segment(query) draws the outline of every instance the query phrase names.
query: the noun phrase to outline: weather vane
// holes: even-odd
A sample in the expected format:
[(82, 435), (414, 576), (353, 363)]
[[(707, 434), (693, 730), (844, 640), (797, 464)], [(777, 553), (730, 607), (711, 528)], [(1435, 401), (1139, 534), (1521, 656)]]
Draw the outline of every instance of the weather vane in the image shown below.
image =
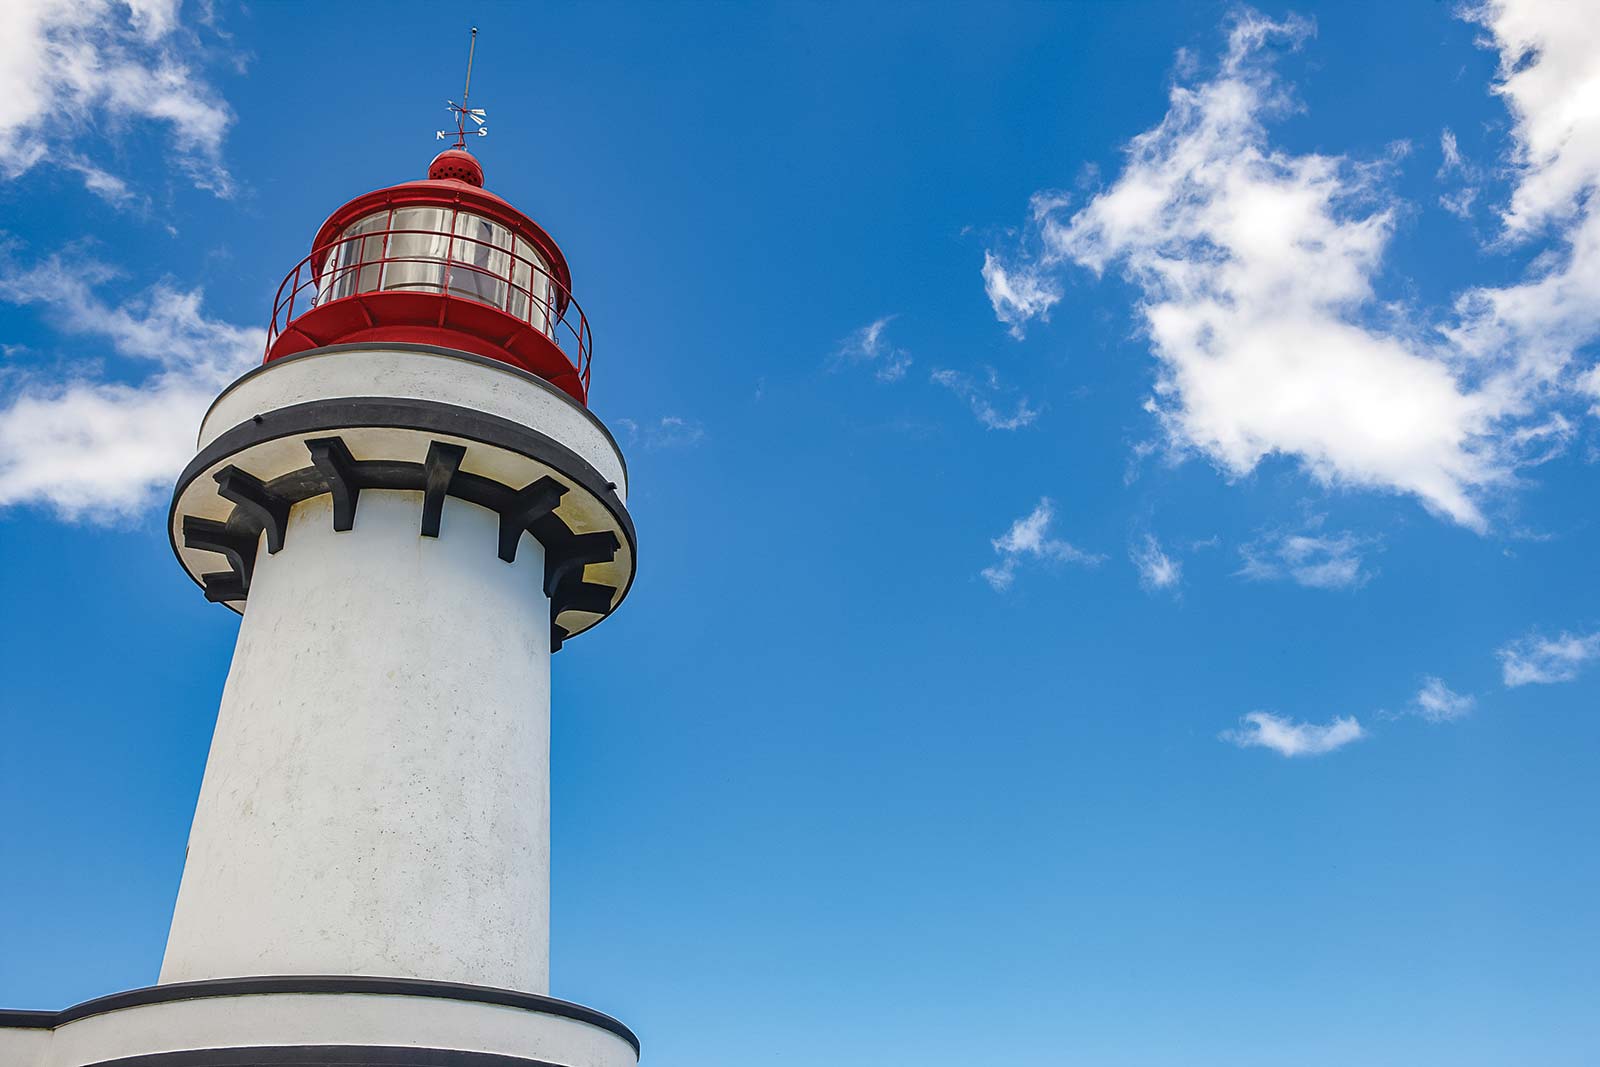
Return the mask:
[[(458, 105), (453, 101), (447, 101), (447, 110), (456, 118), (456, 140), (452, 147), (464, 149), (466, 144), (467, 126), (469, 120), (476, 125), (475, 135), (484, 137), (489, 133), (486, 123), (486, 113), (484, 109), (473, 109), (468, 107), (471, 73), (477, 33), (478, 29), (474, 26), (471, 30), (471, 40), (462, 102)], [(438, 130), (436, 134), (436, 140), (445, 140), (450, 132), (446, 130)]]

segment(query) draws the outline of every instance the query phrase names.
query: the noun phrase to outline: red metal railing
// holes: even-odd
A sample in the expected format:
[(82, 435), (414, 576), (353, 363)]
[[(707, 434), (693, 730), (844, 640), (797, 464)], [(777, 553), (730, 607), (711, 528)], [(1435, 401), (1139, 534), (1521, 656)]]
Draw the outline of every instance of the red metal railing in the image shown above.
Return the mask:
[[(347, 235), (314, 250), (287, 274), (275, 296), (265, 349), (270, 353), (275, 341), (300, 315), (333, 302), (378, 293), (426, 293), (488, 305), (538, 330), (560, 347), (579, 375), (585, 394), (589, 389), (592, 338), (586, 317), (568, 288), (543, 265), (498, 244), (445, 231), (410, 229), (385, 229)], [(429, 239), (444, 245), (444, 253), (390, 255), (396, 236)], [(410, 271), (395, 271), (396, 265), (411, 265)], [(457, 257), (471, 253), (477, 264)]]

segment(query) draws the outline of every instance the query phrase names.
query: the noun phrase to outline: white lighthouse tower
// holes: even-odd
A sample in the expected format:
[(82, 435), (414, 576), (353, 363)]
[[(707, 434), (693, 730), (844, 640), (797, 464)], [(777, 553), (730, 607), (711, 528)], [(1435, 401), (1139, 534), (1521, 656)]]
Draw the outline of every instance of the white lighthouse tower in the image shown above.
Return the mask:
[(359, 196), (333, 212), (278, 292), (264, 363), (225, 389), (203, 419), (195, 457), (178, 479), (168, 520), (176, 557), (207, 598), (243, 615), (200, 793), (159, 984), (54, 1012), (0, 1012), (0, 1062), (10, 1067), (228, 1067), (327, 1064), (397, 1067), (632, 1067), (638, 1040), (614, 1018), (548, 996), (550, 654), (616, 610), (636, 570), (624, 459), (608, 430), (587, 408), (591, 339), (561, 249), (535, 221), (484, 187), (484, 170), (460, 140), (433, 160), (426, 176)]

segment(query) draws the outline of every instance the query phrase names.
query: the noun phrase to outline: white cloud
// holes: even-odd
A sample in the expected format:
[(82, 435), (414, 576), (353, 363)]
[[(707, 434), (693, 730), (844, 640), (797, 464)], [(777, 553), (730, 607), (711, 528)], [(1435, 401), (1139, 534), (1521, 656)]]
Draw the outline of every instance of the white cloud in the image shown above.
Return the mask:
[[(63, 379), (14, 372), (7, 376), (10, 398), (0, 410), (0, 506), (41, 503), (69, 519), (107, 519), (136, 512), (162, 499), (194, 450), (199, 421), (219, 389), (261, 359), (265, 337), (260, 329), (243, 328), (204, 316), (201, 292), (158, 283), (127, 303), (107, 304), (93, 289), (112, 275), (102, 264), (53, 258), (27, 269), (0, 260), (0, 301), (41, 306), (67, 334), (108, 340), (113, 353), (146, 373), (132, 384), (82, 372)], [(74, 359), (79, 367), (95, 366), (92, 360)]]
[(1553, 221), (1576, 216), (1600, 179), (1600, 29), (1588, 4), (1547, 0), (1494, 0), (1476, 6), (1467, 16), (1487, 28), (1500, 55), (1499, 81), (1493, 90), (1503, 98), (1513, 118), (1514, 160), (1519, 170), (1517, 184), (1503, 221), (1512, 232), (1527, 232)]
[(1139, 573), (1141, 585), (1148, 591), (1175, 590), (1182, 581), (1182, 565), (1164, 552), (1156, 538), (1150, 534), (1145, 534), (1143, 538), (1129, 546), (1130, 558)]
[(1009, 392), (1000, 382), (997, 372), (992, 368), (986, 368), (985, 380), (980, 384), (969, 375), (946, 369), (935, 369), (930, 376), (931, 381), (948, 389), (967, 402), (975, 417), (986, 429), (1013, 430), (1028, 426), (1036, 420), (1040, 412), (1031, 406), (1026, 396), (1017, 397), (1014, 405), (1002, 410), (994, 401), (999, 395)]
[[(1567, 371), (1573, 351), (1600, 331), (1600, 224), (1587, 206), (1600, 153), (1600, 130), (1590, 124), (1600, 104), (1600, 31), (1579, 5), (1540, 8), (1517, 0), (1480, 11), (1503, 55), (1501, 91), (1516, 116), (1521, 178), (1506, 219), (1508, 233), (1529, 232), (1533, 220), (1582, 218), (1568, 235), (1572, 255), (1520, 287), (1474, 290), (1460, 300), (1453, 320), (1431, 331), (1411, 312), (1382, 303), (1373, 287), (1402, 204), (1387, 183), (1397, 157), (1363, 163), (1340, 155), (1291, 154), (1270, 143), (1266, 123), (1295, 109), (1290, 95), (1271, 67), (1272, 46), (1298, 47), (1312, 30), (1305, 19), (1274, 21), (1246, 10), (1235, 19), (1220, 67), (1210, 79), (1174, 85), (1162, 122), (1131, 140), (1121, 175), (1073, 215), (1049, 208), (1035, 215), (1028, 239), (1039, 251), (1004, 264), (986, 253), (984, 279), (999, 318), (1015, 332), (1054, 303), (1053, 272), (1070, 263), (1096, 272), (1119, 269), (1142, 290), (1139, 313), (1160, 370), (1150, 407), (1176, 450), (1203, 453), (1231, 477), (1246, 476), (1270, 455), (1291, 457), (1320, 483), (1410, 493), (1431, 509), (1476, 530), (1487, 527), (1482, 505), (1493, 490), (1512, 485), (1517, 467), (1547, 457), (1562, 440), (1546, 434), (1530, 459), (1518, 435), (1527, 425), (1550, 426), (1554, 406), (1572, 402), (1581, 383)], [(1462, 166), (1453, 135), (1440, 142), (1446, 156)]]
[(1475, 7), (1468, 16), (1486, 28), (1501, 60), (1494, 91), (1503, 99), (1513, 119), (1511, 157), (1516, 183), (1501, 218), (1503, 244), (1514, 245), (1553, 233), (1557, 246), (1536, 257), (1526, 279), (1512, 286), (1472, 288), (1457, 301), (1459, 323), (1445, 332), (1468, 357), (1500, 361), (1484, 389), (1508, 410), (1524, 411), (1546, 391), (1583, 391), (1594, 364), (1582, 365), (1577, 354), (1600, 334), (1600, 203), (1593, 194), (1600, 188), (1600, 23), (1590, 5), (1529, 0), (1498, 0)]
[(1501, 664), (1504, 684), (1510, 688), (1530, 684), (1551, 684), (1574, 680), (1590, 661), (1600, 657), (1600, 632), (1585, 634), (1562, 633), (1553, 639), (1536, 634), (1530, 634), (1509, 643), (1497, 651)]
[(1054, 503), (1048, 498), (1042, 498), (1035, 509), (1027, 515), (1015, 521), (1005, 534), (991, 542), (1000, 559), (980, 573), (995, 591), (1005, 591), (1013, 585), (1019, 564), (1029, 558), (1045, 561), (1076, 563), (1092, 566), (1102, 563), (1105, 557), (1080, 550), (1068, 542), (1048, 535), (1054, 516)]
[(1323, 725), (1294, 721), (1270, 712), (1256, 711), (1243, 715), (1240, 728), (1223, 732), (1221, 738), (1241, 747), (1265, 747), (1285, 757), (1308, 756), (1326, 754), (1368, 735), (1355, 717), (1337, 717)]
[(1036, 317), (1048, 322), (1048, 310), (1062, 298), (1059, 286), (1048, 273), (1026, 262), (1007, 269), (992, 252), (986, 251), (982, 274), (986, 291), (997, 318), (1010, 325), (1010, 332), (1019, 339), (1024, 336), (1026, 322)]
[(1322, 589), (1356, 588), (1364, 585), (1373, 575), (1364, 563), (1364, 553), (1376, 544), (1376, 540), (1346, 531), (1321, 531), (1323, 516), (1316, 516), (1299, 532), (1279, 529), (1266, 532), (1239, 548), (1244, 563), (1237, 575), (1254, 580), (1289, 580), (1306, 587)]
[(1475, 697), (1453, 692), (1442, 679), (1434, 676), (1424, 676), (1422, 687), (1412, 701), (1412, 707), (1419, 716), (1434, 724), (1456, 720), (1468, 714), (1475, 705)]
[(165, 126), (174, 167), (197, 186), (227, 198), (236, 186), (222, 159), (222, 147), (234, 115), (217, 93), (181, 54), (193, 39), (178, 24), (178, 0), (8, 0), (0, 6), (0, 175), (13, 179), (41, 164), (52, 164), (77, 172), (91, 191), (119, 205), (135, 199), (123, 180), (107, 171), (70, 145), (90, 131), (113, 133), (135, 121)]
[(162, 373), (138, 388), (112, 383), (78, 381), (28, 391), (0, 412), (0, 506), (28, 503), (48, 503), (64, 518), (103, 520), (134, 513), (157, 502), (195, 449), (195, 429), (218, 388), (201, 386), (181, 375)]
[(885, 333), (888, 326), (897, 316), (888, 314), (854, 331), (840, 343), (833, 357), (835, 365), (844, 362), (871, 364), (874, 368), (874, 375), (880, 382), (893, 382), (902, 379), (913, 361), (908, 352), (889, 343)]
[(628, 418), (618, 418), (616, 422), (630, 445), (638, 445), (648, 450), (656, 450), (691, 446), (703, 440), (705, 432), (702, 422), (674, 415), (661, 416), (654, 422), (641, 422)]

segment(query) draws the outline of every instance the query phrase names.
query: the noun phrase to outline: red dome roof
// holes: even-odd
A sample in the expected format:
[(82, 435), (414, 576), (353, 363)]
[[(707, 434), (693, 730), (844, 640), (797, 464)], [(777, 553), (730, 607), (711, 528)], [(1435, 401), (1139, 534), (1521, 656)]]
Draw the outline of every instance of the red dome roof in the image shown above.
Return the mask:
[(439, 153), (431, 162), (428, 169), (428, 178), (432, 180), (457, 180), (481, 188), (484, 182), (484, 172), (481, 163), (473, 156), (463, 149), (452, 148)]

